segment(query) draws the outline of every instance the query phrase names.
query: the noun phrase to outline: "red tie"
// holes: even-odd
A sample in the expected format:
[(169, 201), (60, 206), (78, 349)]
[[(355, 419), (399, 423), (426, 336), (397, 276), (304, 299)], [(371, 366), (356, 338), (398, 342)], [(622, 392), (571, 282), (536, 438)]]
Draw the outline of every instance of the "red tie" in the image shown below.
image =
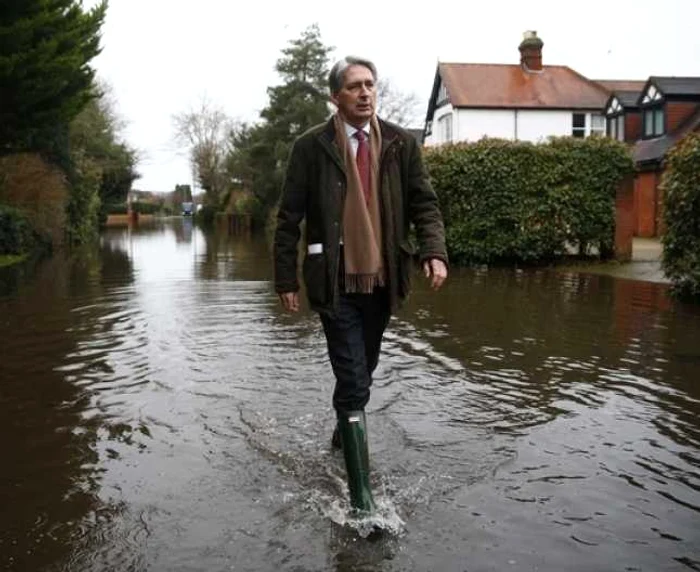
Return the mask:
[(359, 130), (354, 135), (358, 141), (356, 161), (360, 178), (361, 181), (366, 202), (369, 203), (371, 191), (370, 174), (370, 166), (369, 147), (365, 131)]

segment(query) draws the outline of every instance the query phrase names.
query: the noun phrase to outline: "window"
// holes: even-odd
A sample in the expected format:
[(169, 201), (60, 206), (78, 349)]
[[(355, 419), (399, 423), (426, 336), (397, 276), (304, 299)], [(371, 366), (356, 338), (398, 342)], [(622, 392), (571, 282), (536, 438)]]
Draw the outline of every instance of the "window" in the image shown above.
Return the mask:
[(591, 114), (591, 120), (590, 135), (605, 135), (605, 119), (602, 115), (598, 114)]
[(607, 121), (607, 135), (612, 138), (621, 141), (625, 141), (624, 131), (625, 119), (624, 115), (618, 115), (613, 117), (609, 117)]
[(644, 136), (647, 138), (657, 137), (663, 135), (665, 130), (665, 123), (664, 110), (663, 106), (654, 106), (643, 110)]
[(654, 132), (657, 136), (663, 134), (664, 130), (664, 115), (663, 108), (657, 108), (653, 110), (654, 124)]
[(586, 113), (574, 113), (572, 116), (572, 133), (573, 137), (583, 138), (586, 134)]
[(441, 80), (437, 99), (437, 103), (439, 104), (448, 100), (448, 96), (447, 91), (445, 84)]
[(438, 119), (438, 131), (440, 142), (452, 142), (452, 113), (447, 114), (442, 116)]
[(664, 96), (656, 87), (653, 83), (650, 83), (642, 99), (643, 127), (643, 134), (645, 138), (657, 137), (663, 135), (665, 131)]
[(572, 136), (578, 138), (582, 138), (593, 135), (594, 136), (598, 135), (602, 136), (606, 134), (606, 121), (604, 116), (597, 113), (572, 113)]
[(616, 117), (617, 131), (617, 138), (620, 142), (625, 140), (625, 119), (624, 115), (619, 115)]
[(617, 97), (613, 97), (606, 111), (607, 121), (607, 135), (612, 138), (621, 141), (625, 140), (624, 128), (625, 122), (624, 109)]
[(656, 88), (652, 83), (650, 85), (642, 100), (642, 104), (659, 101), (663, 98), (662, 94)]
[(426, 137), (431, 135), (432, 133), (432, 122), (431, 120), (427, 120), (426, 123), (425, 127), (424, 134)]
[(617, 98), (614, 98), (611, 102), (610, 106), (608, 107), (607, 114), (609, 116), (617, 114), (622, 112), (623, 108), (620, 102)]

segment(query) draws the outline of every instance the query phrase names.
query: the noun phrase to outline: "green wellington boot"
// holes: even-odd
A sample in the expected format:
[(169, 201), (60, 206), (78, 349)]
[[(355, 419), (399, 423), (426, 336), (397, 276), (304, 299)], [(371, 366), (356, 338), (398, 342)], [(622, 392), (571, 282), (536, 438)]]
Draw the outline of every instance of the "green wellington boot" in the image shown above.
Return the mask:
[(338, 424), (340, 436), (347, 472), (348, 484), (352, 507), (364, 512), (371, 512), (376, 509), (369, 482), (369, 457), (365, 415), (364, 411), (354, 411), (338, 415)]

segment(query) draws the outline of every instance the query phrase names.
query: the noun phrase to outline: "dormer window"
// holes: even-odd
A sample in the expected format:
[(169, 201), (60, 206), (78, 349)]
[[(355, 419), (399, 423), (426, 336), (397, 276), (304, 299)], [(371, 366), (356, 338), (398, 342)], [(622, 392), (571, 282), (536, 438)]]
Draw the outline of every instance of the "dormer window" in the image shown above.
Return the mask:
[(619, 114), (619, 113), (623, 112), (623, 108), (618, 98), (614, 97), (608, 107), (606, 115), (610, 116)]
[(606, 111), (607, 135), (612, 138), (621, 141), (625, 141), (625, 135), (624, 131), (625, 123), (624, 109), (618, 98), (614, 97), (611, 101)]
[(656, 88), (652, 83), (649, 87), (642, 101), (642, 105), (645, 105), (651, 103), (657, 102), (662, 100), (662, 96), (660, 92)]
[(665, 124), (664, 101), (663, 96), (652, 83), (642, 98), (643, 134), (644, 138), (652, 138), (662, 136), (665, 132)]
[(643, 110), (644, 136), (647, 138), (651, 138), (660, 136), (664, 134), (665, 122), (663, 104), (655, 106)]

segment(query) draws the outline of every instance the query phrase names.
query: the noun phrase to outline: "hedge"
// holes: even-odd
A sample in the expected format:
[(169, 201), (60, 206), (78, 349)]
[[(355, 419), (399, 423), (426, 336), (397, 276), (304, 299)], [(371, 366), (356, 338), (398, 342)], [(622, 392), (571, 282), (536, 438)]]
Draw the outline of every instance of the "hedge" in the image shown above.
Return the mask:
[(128, 210), (128, 206), (125, 201), (120, 203), (114, 203), (101, 206), (103, 210), (106, 215), (123, 215), (127, 214)]
[(592, 245), (605, 256), (612, 253), (615, 219), (614, 201), (616, 189), (622, 180), (633, 171), (634, 165), (629, 149), (622, 143), (603, 137), (581, 138), (561, 137), (537, 144), (527, 142), (485, 138), (475, 143), (461, 143), (426, 149), (426, 164), (444, 216), (447, 245), (450, 257), (456, 264), (540, 263), (554, 260), (565, 255), (575, 246), (584, 255)]
[(665, 225), (665, 231), (662, 236), (663, 251), (662, 258), (662, 268), (672, 283), (672, 292), (679, 297), (700, 300), (700, 134), (690, 134), (674, 146), (667, 157), (667, 163), (660, 185), (664, 198), (663, 220)]
[(37, 237), (33, 229), (26, 216), (20, 210), (4, 205), (0, 205), (0, 255), (19, 255), (27, 253), (34, 248), (37, 243)]
[(41, 238), (42, 244), (48, 242), (57, 247), (64, 243), (66, 236), (67, 217), (66, 208), (70, 199), (70, 191), (63, 171), (36, 153), (19, 153), (0, 157), (0, 204), (13, 207), (21, 212), (33, 229)]
[(161, 204), (146, 202), (134, 201), (131, 205), (132, 210), (137, 213), (146, 215), (155, 214), (161, 211), (162, 207)]

